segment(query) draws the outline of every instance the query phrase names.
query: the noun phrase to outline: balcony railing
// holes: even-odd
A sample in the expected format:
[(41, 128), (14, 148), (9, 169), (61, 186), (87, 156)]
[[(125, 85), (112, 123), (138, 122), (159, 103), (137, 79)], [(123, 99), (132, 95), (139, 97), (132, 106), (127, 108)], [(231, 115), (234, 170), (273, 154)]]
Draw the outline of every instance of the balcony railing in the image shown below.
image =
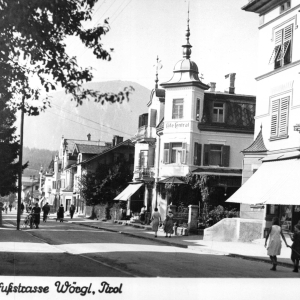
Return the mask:
[(138, 131), (135, 135), (133, 139), (133, 141), (144, 142), (154, 142), (156, 139), (156, 129), (155, 127), (151, 127), (146, 125), (139, 127)]
[(135, 172), (134, 172), (137, 176), (137, 178), (142, 179), (153, 178), (154, 176), (154, 167), (148, 167), (138, 166), (135, 168)]

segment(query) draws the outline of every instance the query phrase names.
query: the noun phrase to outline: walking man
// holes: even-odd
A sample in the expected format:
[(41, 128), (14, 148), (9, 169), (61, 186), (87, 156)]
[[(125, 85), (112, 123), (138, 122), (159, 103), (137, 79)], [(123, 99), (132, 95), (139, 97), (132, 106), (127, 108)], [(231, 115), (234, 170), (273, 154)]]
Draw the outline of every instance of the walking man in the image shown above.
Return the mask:
[(48, 215), (50, 211), (50, 207), (48, 203), (48, 202), (43, 206), (42, 211), (43, 209), (43, 222), (46, 222), (47, 218)]
[(72, 205), (71, 205), (69, 210), (71, 219), (73, 219), (73, 216), (75, 212), (75, 207), (73, 203)]

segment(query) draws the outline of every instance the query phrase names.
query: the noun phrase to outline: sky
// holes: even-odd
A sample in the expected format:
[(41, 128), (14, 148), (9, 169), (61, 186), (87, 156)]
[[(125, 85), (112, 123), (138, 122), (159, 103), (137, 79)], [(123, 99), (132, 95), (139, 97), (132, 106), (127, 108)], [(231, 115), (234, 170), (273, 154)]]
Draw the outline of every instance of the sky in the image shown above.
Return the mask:
[[(93, 57), (91, 50), (85, 48), (76, 37), (69, 38), (67, 44), (69, 53), (78, 57), (79, 64), (83, 66), (94, 66), (94, 81), (121, 80), (128, 80), (136, 82), (150, 89), (154, 87), (156, 59), (158, 55), (163, 67), (159, 72), (159, 82), (168, 81), (172, 76), (172, 72), (175, 65), (182, 57), (182, 46), (185, 42), (185, 35), (187, 27), (187, 16), (188, 4), (187, 0), (98, 0), (92, 22), (84, 25), (87, 27), (94, 24), (103, 23), (104, 18), (109, 18), (110, 30), (102, 40), (105, 47), (115, 49), (110, 62), (98, 60)], [(190, 42), (193, 47), (191, 58), (198, 66), (200, 75), (203, 74), (203, 83), (216, 82), (218, 91), (223, 91), (228, 88), (224, 76), (229, 73), (236, 73), (236, 93), (256, 95), (255, 77), (259, 74), (256, 73), (256, 65), (258, 33), (258, 18), (256, 14), (243, 11), (241, 7), (247, 4), (249, 0), (190, 0)]]
[[(188, 0), (99, 0), (94, 9), (93, 21), (83, 24), (85, 30), (96, 24), (103, 24), (105, 19), (109, 17), (110, 31), (101, 39), (105, 49), (114, 48), (111, 61), (97, 60), (89, 49), (85, 48), (78, 37), (70, 37), (66, 38), (67, 51), (70, 56), (76, 56), (80, 66), (85, 67), (93, 66), (94, 82), (116, 80), (133, 81), (151, 90), (155, 87), (156, 60), (158, 55), (163, 67), (159, 71), (159, 83), (166, 82), (172, 78), (174, 65), (182, 58), (182, 45), (186, 43), (186, 35), (188, 12)], [(205, 84), (216, 81), (216, 90), (223, 92), (228, 89), (229, 82), (225, 80), (225, 75), (229, 73), (236, 73), (235, 90), (237, 94), (256, 95), (256, 82), (254, 78), (258, 76), (256, 69), (256, 63), (258, 48), (258, 18), (256, 14), (243, 11), (241, 7), (247, 4), (249, 0), (189, 0), (189, 7), (190, 43), (192, 47), (191, 59), (197, 64), (200, 76)], [(38, 134), (35, 138), (32, 134), (25, 134), (24, 141), (25, 146), (34, 147), (33, 141), (38, 140)], [(61, 132), (54, 132), (54, 136), (61, 136)], [(16, 126), (20, 123), (18, 118)], [(74, 124), (70, 121), (70, 127)], [(112, 132), (112, 136), (116, 133)]]

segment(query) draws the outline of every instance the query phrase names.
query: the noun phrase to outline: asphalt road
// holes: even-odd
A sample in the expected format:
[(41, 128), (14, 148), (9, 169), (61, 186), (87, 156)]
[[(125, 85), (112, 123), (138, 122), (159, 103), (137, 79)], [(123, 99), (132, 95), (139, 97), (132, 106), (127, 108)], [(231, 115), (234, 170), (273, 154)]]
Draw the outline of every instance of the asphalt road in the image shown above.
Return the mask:
[[(24, 229), (16, 232), (16, 216), (14, 212), (3, 216), (4, 223), (11, 227), (4, 229), (0, 229), (0, 256), (1, 262), (0, 275), (9, 276), (38, 276), (121, 277), (145, 277), (186, 278), (299, 278), (298, 273), (293, 273), (290, 268), (278, 267), (278, 272), (270, 271), (270, 264), (252, 261), (215, 254), (198, 252), (194, 250), (162, 245), (154, 241), (131, 237), (112, 232), (104, 231), (68, 223), (61, 223), (51, 219), (46, 223), (41, 222), (40, 229)], [(1, 245), (9, 246), (11, 250), (7, 251), (1, 250)]]

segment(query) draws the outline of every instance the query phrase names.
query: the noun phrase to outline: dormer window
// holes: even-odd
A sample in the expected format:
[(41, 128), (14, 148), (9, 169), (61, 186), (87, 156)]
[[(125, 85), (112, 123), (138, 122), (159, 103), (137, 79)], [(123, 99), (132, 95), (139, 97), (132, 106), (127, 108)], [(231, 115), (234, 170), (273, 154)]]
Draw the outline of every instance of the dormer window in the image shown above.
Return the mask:
[(224, 122), (224, 103), (221, 103), (215, 102), (213, 108), (213, 122), (217, 122), (222, 123)]
[(182, 119), (183, 117), (183, 99), (174, 99), (173, 102), (172, 119)]
[(288, 1), (280, 5), (280, 14), (287, 10), (291, 8), (291, 1)]

